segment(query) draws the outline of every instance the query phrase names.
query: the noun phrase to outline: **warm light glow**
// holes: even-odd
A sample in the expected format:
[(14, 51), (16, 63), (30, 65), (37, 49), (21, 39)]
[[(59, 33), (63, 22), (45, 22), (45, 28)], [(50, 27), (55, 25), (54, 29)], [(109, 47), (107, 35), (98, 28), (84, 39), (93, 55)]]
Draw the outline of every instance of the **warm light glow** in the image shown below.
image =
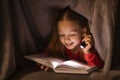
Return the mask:
[(81, 65), (77, 62), (71, 61), (67, 61), (63, 63), (63, 64), (75, 67), (82, 67), (82, 65)]
[(54, 68), (61, 63), (58, 63), (60, 62), (54, 61), (51, 63), (55, 66), (53, 66)]

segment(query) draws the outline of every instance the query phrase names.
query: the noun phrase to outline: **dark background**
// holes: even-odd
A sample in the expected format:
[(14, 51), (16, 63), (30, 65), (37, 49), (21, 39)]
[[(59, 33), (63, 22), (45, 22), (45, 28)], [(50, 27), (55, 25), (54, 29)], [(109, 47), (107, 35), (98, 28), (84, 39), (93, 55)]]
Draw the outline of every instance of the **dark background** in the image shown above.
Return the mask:
[[(80, 0), (76, 3), (74, 3), (78, 0), (68, 0), (70, 1), (64, 0), (36, 0), (0, 0), (0, 77), (5, 77), (15, 73), (20, 69), (30, 67), (36, 65), (34, 63), (30, 61), (25, 59), (23, 56), (33, 54), (39, 53), (43, 51), (49, 42), (51, 35), (51, 27), (54, 26), (55, 21), (57, 16), (60, 9), (64, 8), (69, 5), (76, 11), (86, 17), (93, 22), (93, 26), (89, 28), (93, 31), (93, 35), (95, 39), (96, 45), (99, 52), (108, 67), (104, 68), (105, 70), (110, 68), (112, 70), (120, 70), (120, 0), (100, 0), (102, 1), (96, 0), (90, 0), (92, 1), (86, 0)], [(111, 15), (109, 17), (108, 21), (111, 20), (111, 25), (112, 21), (116, 25), (105, 26), (104, 19), (104, 13), (107, 13), (102, 10), (104, 5), (108, 5), (108, 8), (104, 7), (109, 11), (112, 10), (115, 16), (113, 20), (112, 20), (111, 19)], [(113, 61), (107, 61), (106, 58), (107, 60), (106, 54), (107, 56), (109, 55), (109, 59)], [(74, 6), (78, 4), (80, 5), (78, 6)], [(112, 54), (110, 57), (109, 53), (110, 54)], [(112, 14), (110, 13), (107, 15)], [(95, 17), (98, 16), (97, 18)], [(97, 22), (96, 24), (94, 23)], [(110, 29), (111, 31), (108, 30)]]

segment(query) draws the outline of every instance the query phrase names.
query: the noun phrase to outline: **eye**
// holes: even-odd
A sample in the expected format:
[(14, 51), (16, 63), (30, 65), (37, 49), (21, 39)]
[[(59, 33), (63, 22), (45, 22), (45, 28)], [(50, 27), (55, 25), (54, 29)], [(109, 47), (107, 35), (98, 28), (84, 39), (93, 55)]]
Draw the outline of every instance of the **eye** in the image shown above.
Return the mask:
[(76, 34), (70, 34), (70, 36), (76, 36)]
[(59, 34), (59, 37), (64, 37), (66, 35), (62, 34)]
[(75, 32), (73, 32), (68, 35), (72, 36), (75, 36), (79, 33)]

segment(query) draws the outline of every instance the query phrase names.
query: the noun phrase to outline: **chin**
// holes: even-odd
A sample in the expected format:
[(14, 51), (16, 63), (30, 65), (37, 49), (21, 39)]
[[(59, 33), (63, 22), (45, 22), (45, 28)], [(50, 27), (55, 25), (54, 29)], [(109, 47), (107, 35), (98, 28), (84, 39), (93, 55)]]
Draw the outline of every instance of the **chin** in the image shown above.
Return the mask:
[(71, 46), (72, 47), (65, 47), (68, 49), (73, 50), (75, 48)]

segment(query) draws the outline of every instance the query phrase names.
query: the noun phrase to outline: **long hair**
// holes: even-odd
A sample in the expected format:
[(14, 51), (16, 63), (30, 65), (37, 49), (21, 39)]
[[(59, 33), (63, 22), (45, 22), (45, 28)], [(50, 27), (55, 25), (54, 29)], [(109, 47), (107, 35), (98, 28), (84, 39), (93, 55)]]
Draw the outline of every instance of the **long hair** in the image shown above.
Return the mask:
[[(60, 21), (62, 21), (64, 18), (65, 16), (67, 20), (73, 21), (77, 21), (81, 28), (87, 27), (88, 25), (88, 20), (86, 18), (79, 14), (73, 11), (68, 7), (62, 10), (60, 10), (60, 12), (58, 16), (56, 21), (57, 21), (55, 25), (54, 27), (53, 25), (52, 31), (52, 35), (51, 40), (47, 48), (47, 51), (52, 55), (57, 57), (66, 58), (66, 53), (65, 55), (66, 51), (64, 45), (61, 43), (59, 38), (58, 31), (57, 23)], [(89, 33), (89, 31), (88, 31), (84, 33)]]

